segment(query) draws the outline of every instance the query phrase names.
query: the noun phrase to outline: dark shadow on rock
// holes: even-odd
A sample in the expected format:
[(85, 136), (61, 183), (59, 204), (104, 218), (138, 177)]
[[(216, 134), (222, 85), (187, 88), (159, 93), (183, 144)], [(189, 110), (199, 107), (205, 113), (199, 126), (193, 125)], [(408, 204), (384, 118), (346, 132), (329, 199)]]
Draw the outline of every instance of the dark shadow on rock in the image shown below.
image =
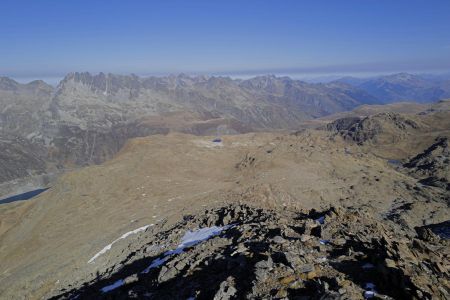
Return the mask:
[[(194, 262), (199, 264), (193, 268), (185, 267), (181, 270), (177, 270), (175, 276), (167, 280), (161, 280), (161, 270), (178, 255), (169, 256), (163, 265), (152, 269), (146, 274), (141, 273), (156, 259), (162, 259), (164, 254), (140, 259), (125, 265), (118, 271), (103, 278), (84, 283), (81, 287), (70, 290), (62, 290), (60, 294), (50, 299), (95, 299), (186, 299), (190, 297), (197, 299), (212, 299), (219, 289), (222, 282), (231, 277), (234, 279), (238, 299), (243, 298), (252, 289), (252, 282), (255, 278), (255, 264), (259, 261), (268, 259), (266, 252), (269, 248), (268, 242), (260, 241), (247, 241), (243, 243), (251, 254), (243, 253), (236, 254), (234, 248), (242, 234), (238, 229), (232, 227), (220, 235), (233, 241), (230, 245), (223, 248), (219, 248), (202, 261), (197, 261), (193, 258), (187, 259), (187, 263)], [(102, 293), (101, 289), (125, 278), (125, 284), (106, 293)], [(185, 249), (185, 252), (193, 251), (201, 243)]]
[[(364, 289), (366, 289), (366, 283), (373, 283), (377, 292), (397, 299), (411, 299), (415, 289), (409, 277), (404, 274), (399, 268), (388, 268), (383, 264), (384, 256), (383, 251), (378, 251), (375, 249), (366, 249), (365, 253), (370, 259), (374, 266), (373, 268), (365, 269), (362, 267), (368, 260), (346, 260), (338, 262), (330, 262), (330, 264), (333, 268), (347, 276), (347, 278)], [(363, 248), (361, 245), (359, 248)]]
[(449, 221), (445, 221), (440, 223), (432, 224), (415, 228), (416, 231), (419, 235), (419, 237), (423, 238), (423, 232), (428, 229), (432, 231), (435, 235), (439, 236), (442, 239), (450, 239), (450, 219)]

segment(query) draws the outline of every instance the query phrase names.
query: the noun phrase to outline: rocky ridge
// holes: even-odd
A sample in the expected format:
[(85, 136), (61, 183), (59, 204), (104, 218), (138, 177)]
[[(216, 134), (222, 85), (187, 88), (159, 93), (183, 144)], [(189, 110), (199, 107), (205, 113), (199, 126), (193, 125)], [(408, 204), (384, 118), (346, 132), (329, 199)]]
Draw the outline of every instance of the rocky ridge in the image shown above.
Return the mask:
[(394, 143), (396, 139), (404, 139), (404, 134), (419, 128), (419, 124), (409, 118), (396, 113), (391, 113), (386, 113), (378, 114), (372, 117), (361, 118), (355, 117), (350, 117), (337, 120), (327, 125), (327, 130), (332, 131), (337, 131), (342, 136), (359, 144), (362, 144), (368, 142), (381, 143), (380, 138), (382, 134), (389, 133)]
[[(403, 163), (430, 147), (438, 139), (448, 137), (450, 125), (450, 100), (444, 100), (426, 107), (419, 107), (406, 103), (397, 107), (396, 112), (389, 112), (373, 113), (368, 109), (364, 109), (367, 115), (360, 115), (361, 108), (347, 114), (347, 116), (342, 117), (339, 113), (334, 120), (330, 115), (328, 123), (317, 127), (331, 132), (333, 136), (340, 136), (350, 143), (354, 143), (370, 152), (387, 159), (403, 160)], [(400, 111), (406, 111), (401, 114)]]
[[(450, 295), (449, 274), (449, 242), (428, 230), (416, 229), (419, 233), (403, 231), (393, 223), (380, 223), (369, 215), (356, 210), (332, 207), (325, 211), (271, 211), (240, 204), (211, 209), (197, 215), (188, 215), (171, 229), (154, 234), (154, 227), (149, 228), (124, 249), (117, 249), (95, 263), (102, 267), (93, 279), (85, 282), (78, 281), (55, 293), (54, 299), (181, 299), (363, 299), (447, 299)], [(214, 234), (195, 242), (179, 251), (173, 251), (186, 228), (219, 228)]]
[(446, 190), (450, 190), (450, 154), (448, 137), (438, 137), (432, 145), (421, 153), (411, 159), (403, 165), (409, 174), (419, 179), (421, 183), (446, 189)]

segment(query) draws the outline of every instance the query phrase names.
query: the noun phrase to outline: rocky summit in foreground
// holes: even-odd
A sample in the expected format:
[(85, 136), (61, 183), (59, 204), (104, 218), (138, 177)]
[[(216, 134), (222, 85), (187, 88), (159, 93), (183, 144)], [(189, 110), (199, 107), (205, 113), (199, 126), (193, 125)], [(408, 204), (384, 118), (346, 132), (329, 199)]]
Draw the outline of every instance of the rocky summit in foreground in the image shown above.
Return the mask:
[(110, 260), (116, 260), (116, 264), (100, 273), (93, 280), (86, 282), (79, 281), (55, 293), (54, 299), (267, 299), (360, 299), (364, 298), (383, 299), (448, 299), (450, 292), (448, 261), (450, 253), (449, 241), (440, 238), (429, 229), (418, 227), (416, 235), (405, 232), (391, 224), (380, 224), (369, 215), (354, 209), (339, 209), (333, 208), (323, 211), (277, 211), (254, 208), (246, 205), (232, 205), (208, 210), (198, 215), (186, 215), (184, 219), (168, 230), (156, 233), (151, 226), (143, 230), (128, 248), (128, 252), (118, 251), (108, 255)]

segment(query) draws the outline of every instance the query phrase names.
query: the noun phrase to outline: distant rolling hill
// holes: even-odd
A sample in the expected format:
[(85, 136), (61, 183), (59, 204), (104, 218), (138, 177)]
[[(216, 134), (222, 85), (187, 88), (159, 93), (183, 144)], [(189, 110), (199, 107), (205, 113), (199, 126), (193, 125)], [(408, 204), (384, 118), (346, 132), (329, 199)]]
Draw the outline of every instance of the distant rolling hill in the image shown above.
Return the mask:
[(377, 103), (391, 103), (401, 101), (413, 101), (422, 103), (433, 102), (450, 97), (450, 76), (437, 76), (415, 75), (403, 73), (396, 74), (367, 79), (348, 77), (340, 78), (337, 82), (349, 84), (366, 92), (377, 99)]

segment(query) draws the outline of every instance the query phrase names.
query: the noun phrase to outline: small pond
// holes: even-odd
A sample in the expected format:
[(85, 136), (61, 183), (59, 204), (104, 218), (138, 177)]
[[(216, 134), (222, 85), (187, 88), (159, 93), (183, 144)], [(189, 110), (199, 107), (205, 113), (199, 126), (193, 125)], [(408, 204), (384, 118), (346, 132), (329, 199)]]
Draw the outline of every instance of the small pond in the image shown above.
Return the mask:
[(28, 200), (34, 197), (47, 190), (49, 188), (40, 188), (42, 189), (38, 189), (30, 191), (12, 196), (8, 197), (9, 198), (0, 199), (0, 204), (4, 204), (13, 202), (18, 201)]
[(390, 159), (386, 162), (389, 162), (387, 163), (393, 166), (401, 166), (402, 164), (403, 163), (399, 160), (395, 159)]

